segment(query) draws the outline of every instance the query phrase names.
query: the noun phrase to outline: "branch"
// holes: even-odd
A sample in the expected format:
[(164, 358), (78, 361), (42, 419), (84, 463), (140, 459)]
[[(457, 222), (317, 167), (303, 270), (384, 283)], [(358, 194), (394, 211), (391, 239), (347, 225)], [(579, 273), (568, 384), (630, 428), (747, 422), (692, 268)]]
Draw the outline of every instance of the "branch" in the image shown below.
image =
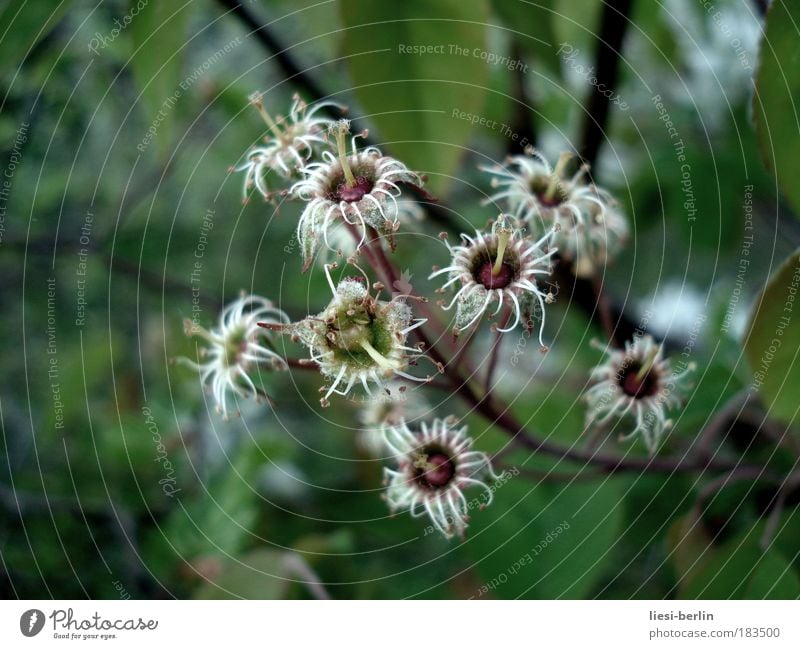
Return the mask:
[(273, 60), (282, 70), (287, 80), (291, 80), (305, 92), (309, 100), (318, 101), (329, 96), (306, 71), (302, 70), (288, 53), (288, 48), (283, 47), (266, 26), (258, 19), (240, 2), (236, 0), (218, 0), (223, 7), (227, 8), (229, 13), (237, 17), (250, 32), (267, 50), (273, 54)]
[[(615, 88), (618, 82), (621, 45), (630, 22), (628, 17), (634, 0), (605, 0), (601, 20), (600, 33), (596, 42), (595, 63), (597, 87), (603, 85), (607, 88)], [(589, 104), (586, 109), (581, 138), (580, 153), (584, 161), (592, 165), (596, 160), (600, 147), (605, 139), (610, 106), (610, 101), (606, 94), (599, 92), (593, 87), (590, 93)]]
[[(523, 153), (528, 146), (535, 145), (537, 138), (535, 126), (532, 117), (534, 112), (530, 97), (525, 84), (525, 72), (519, 68), (512, 72), (512, 82), (516, 104), (515, 113), (512, 120), (512, 127), (517, 137), (509, 139), (509, 154)], [(516, 37), (512, 43), (511, 54), (513, 60), (522, 60), (522, 52)]]

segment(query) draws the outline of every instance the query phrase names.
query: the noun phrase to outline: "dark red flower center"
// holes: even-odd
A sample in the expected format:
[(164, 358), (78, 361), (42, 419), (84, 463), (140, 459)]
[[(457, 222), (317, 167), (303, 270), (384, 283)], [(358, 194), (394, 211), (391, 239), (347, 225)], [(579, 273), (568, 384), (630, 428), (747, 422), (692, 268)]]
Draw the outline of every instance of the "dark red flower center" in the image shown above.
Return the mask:
[(505, 288), (513, 281), (515, 273), (513, 268), (508, 263), (502, 263), (496, 275), (493, 272), (494, 262), (485, 262), (479, 266), (475, 275), (475, 280), (482, 285), (488, 290)]
[(357, 176), (355, 185), (350, 186), (345, 182), (339, 183), (334, 194), (334, 200), (338, 201), (353, 202), (358, 202), (373, 189), (373, 182), (368, 178), (364, 176)]
[(455, 474), (455, 465), (451, 459), (443, 453), (439, 452), (434, 452), (420, 459), (424, 460), (417, 464), (415, 478), (420, 484), (426, 487), (435, 489), (443, 487), (449, 484)]
[(655, 394), (657, 390), (657, 381), (652, 369), (640, 378), (641, 366), (639, 363), (630, 363), (623, 371), (620, 376), (619, 381), (620, 386), (625, 394), (636, 399), (641, 399)]

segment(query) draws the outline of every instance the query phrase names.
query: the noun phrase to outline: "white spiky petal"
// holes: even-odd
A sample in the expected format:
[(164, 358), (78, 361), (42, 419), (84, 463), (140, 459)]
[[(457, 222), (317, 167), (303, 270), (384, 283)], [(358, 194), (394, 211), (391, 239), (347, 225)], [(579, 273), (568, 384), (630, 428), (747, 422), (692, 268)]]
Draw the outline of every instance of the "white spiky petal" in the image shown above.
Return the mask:
[[(586, 425), (588, 429), (603, 426), (614, 420), (618, 421), (630, 419), (635, 424), (632, 430), (620, 437), (624, 441), (640, 435), (651, 455), (655, 452), (672, 423), (666, 413), (671, 409), (681, 406), (683, 402), (683, 392), (688, 387), (687, 376), (694, 368), (694, 364), (689, 364), (679, 372), (674, 372), (670, 360), (663, 357), (663, 347), (655, 342), (651, 336), (645, 334), (625, 343), (625, 349), (605, 349), (607, 359), (591, 371), (590, 382), (594, 385), (584, 394), (587, 404)], [(624, 390), (623, 385), (626, 375), (647, 366), (651, 368), (642, 372), (642, 380), (647, 380), (650, 387), (647, 391)]]
[(202, 361), (195, 361), (180, 357), (179, 362), (199, 372), (200, 383), (211, 392), (218, 410), (226, 420), (229, 415), (228, 394), (233, 393), (242, 397), (257, 397), (259, 393), (249, 375), (250, 371), (257, 366), (281, 370), (287, 369), (286, 361), (269, 346), (270, 332), (258, 326), (257, 322), (288, 323), (288, 316), (266, 299), (255, 295), (244, 295), (224, 308), (220, 315), (217, 328), (207, 330), (187, 320), (184, 324), (187, 335), (200, 337), (210, 344), (201, 349), (199, 355)]
[[(473, 440), (467, 436), (465, 426), (456, 428), (452, 418), (436, 419), (429, 423), (422, 422), (417, 430), (412, 431), (404, 421), (384, 428), (385, 443), (393, 454), (397, 464), (397, 469), (384, 469), (387, 485), (386, 499), (391, 511), (407, 511), (415, 518), (426, 515), (430, 518), (435, 528), (447, 538), (457, 535), (463, 536), (468, 522), (468, 514), (471, 508), (464, 494), (464, 490), (474, 486), (484, 491), (482, 506), (489, 506), (493, 497), (493, 491), (487, 482), (497, 480), (486, 453), (471, 450)], [(429, 459), (434, 456), (445, 457), (450, 462), (452, 473), (448, 479), (440, 484), (430, 484), (426, 479)]]

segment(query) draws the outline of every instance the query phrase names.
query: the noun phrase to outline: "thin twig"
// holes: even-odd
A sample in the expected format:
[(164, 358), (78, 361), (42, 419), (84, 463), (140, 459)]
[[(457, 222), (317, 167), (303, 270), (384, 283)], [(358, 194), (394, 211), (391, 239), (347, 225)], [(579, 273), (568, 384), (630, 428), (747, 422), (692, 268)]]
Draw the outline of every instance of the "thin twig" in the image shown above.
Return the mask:
[(303, 583), (314, 598), (320, 600), (328, 600), (332, 599), (319, 577), (307, 562), (300, 556), (296, 554), (291, 554), (285, 558), (285, 565), (299, 577), (303, 580)]
[(750, 390), (744, 389), (734, 395), (714, 416), (697, 436), (695, 444), (696, 452), (700, 455), (706, 457), (713, 455), (712, 448), (719, 437), (723, 435), (727, 436), (733, 424), (737, 420), (750, 397)]
[(608, 301), (604, 293), (602, 279), (595, 274), (592, 277), (592, 283), (595, 294), (597, 306), (600, 316), (600, 320), (607, 339), (612, 345), (616, 343), (615, 338), (615, 330), (611, 313)]
[(515, 469), (519, 474), (531, 479), (546, 482), (568, 482), (586, 480), (591, 480), (603, 477), (607, 474), (601, 469), (580, 469), (573, 472), (537, 469), (515, 465), (508, 465), (501, 463), (497, 463), (498, 469), (505, 470)]
[(295, 62), (288, 52), (290, 48), (284, 47), (267, 27), (257, 18), (240, 2), (236, 0), (217, 0), (221, 5), (228, 9), (230, 13), (238, 18), (250, 31), (251, 35), (255, 37), (268, 51), (272, 53), (274, 62), (279, 66), (287, 80), (290, 80), (304, 91), (310, 99), (317, 101), (329, 96), (324, 91), (310, 75), (307, 70), (302, 70)]
[(493, 376), (499, 359), (499, 354), (502, 344), (503, 333), (501, 330), (507, 327), (512, 315), (512, 309), (507, 307), (505, 315), (502, 320), (502, 324), (498, 323), (495, 330), (495, 338), (490, 352), (489, 359), (484, 382), (484, 391), (488, 396), (491, 393)]

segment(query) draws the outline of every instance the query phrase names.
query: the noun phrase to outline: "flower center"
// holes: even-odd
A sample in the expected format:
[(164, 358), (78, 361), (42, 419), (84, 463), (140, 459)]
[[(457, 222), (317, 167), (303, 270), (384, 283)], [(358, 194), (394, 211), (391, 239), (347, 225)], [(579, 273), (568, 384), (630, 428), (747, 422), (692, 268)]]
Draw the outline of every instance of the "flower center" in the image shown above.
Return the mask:
[(624, 393), (629, 396), (636, 399), (641, 399), (655, 395), (657, 391), (657, 380), (655, 374), (651, 369), (645, 373), (642, 372), (643, 366), (637, 362), (629, 364), (624, 370), (619, 379), (619, 384)]
[(357, 177), (354, 185), (350, 185), (346, 182), (342, 182), (337, 185), (336, 189), (333, 193), (335, 200), (340, 201), (344, 201), (350, 203), (359, 201), (373, 189), (373, 182), (368, 178), (362, 175)]
[(500, 289), (507, 287), (512, 281), (515, 275), (514, 270), (508, 263), (501, 263), (497, 272), (494, 272), (494, 263), (489, 261), (484, 263), (480, 266), (475, 274), (476, 281), (484, 286), (487, 290)]
[(531, 184), (531, 189), (541, 204), (547, 207), (556, 207), (566, 201), (567, 196), (558, 177), (554, 175), (552, 176), (540, 176), (534, 178)]
[(225, 344), (225, 348), (224, 363), (227, 368), (238, 364), (240, 354), (244, 352), (247, 348), (248, 343), (244, 331), (240, 331), (233, 334), (229, 337)]
[(445, 454), (438, 450), (430, 453), (420, 453), (415, 462), (415, 478), (418, 483), (425, 487), (433, 489), (441, 488), (449, 484), (455, 475), (455, 465), (451, 459)]

